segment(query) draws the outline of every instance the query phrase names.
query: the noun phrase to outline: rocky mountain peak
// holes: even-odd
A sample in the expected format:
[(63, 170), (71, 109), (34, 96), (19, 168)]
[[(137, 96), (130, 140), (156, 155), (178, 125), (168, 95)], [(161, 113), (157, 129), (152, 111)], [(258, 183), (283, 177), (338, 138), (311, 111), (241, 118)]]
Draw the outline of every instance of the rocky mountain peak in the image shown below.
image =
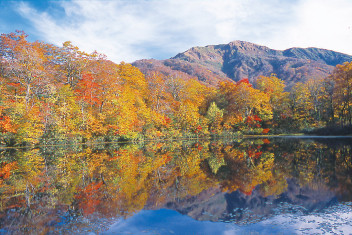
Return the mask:
[(267, 53), (271, 51), (271, 49), (265, 46), (263, 46), (252, 43), (249, 42), (236, 40), (229, 43), (228, 45), (231, 50), (236, 50), (239, 52), (243, 53), (258, 54), (262, 54)]

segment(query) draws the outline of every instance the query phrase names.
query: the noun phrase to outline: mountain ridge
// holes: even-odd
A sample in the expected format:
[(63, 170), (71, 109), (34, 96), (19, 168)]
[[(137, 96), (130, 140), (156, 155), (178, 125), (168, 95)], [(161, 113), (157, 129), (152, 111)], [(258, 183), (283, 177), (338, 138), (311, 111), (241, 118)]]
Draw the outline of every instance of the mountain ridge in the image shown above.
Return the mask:
[[(192, 77), (196, 77), (203, 82), (212, 85), (216, 85), (218, 81), (227, 80), (239, 81), (244, 78), (248, 78), (252, 83), (259, 75), (269, 76), (273, 73), (286, 82), (286, 86), (290, 87), (297, 82), (303, 82), (311, 78), (326, 77), (331, 73), (337, 64), (352, 61), (352, 56), (346, 54), (325, 49), (312, 47), (304, 48), (294, 47), (283, 50), (277, 50), (264, 46), (244, 41), (236, 40), (227, 44), (211, 45), (200, 47), (193, 47), (166, 60), (140, 60), (132, 63), (143, 71), (142, 72), (147, 73), (152, 70), (160, 71), (168, 75), (172, 74), (172, 71), (177, 71)], [(150, 64), (147, 67), (146, 63)]]

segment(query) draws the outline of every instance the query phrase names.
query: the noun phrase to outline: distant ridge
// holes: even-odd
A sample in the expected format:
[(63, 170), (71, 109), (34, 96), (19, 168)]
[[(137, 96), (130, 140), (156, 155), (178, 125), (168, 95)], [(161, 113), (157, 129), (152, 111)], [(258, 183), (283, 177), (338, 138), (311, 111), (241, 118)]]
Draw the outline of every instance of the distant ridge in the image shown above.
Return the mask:
[(280, 79), (285, 80), (287, 86), (290, 87), (297, 82), (302, 82), (310, 78), (326, 77), (331, 73), (336, 65), (352, 61), (352, 56), (345, 54), (329, 50), (317, 48), (292, 48), (285, 50), (275, 50), (267, 47), (244, 41), (234, 41), (227, 44), (213, 45), (202, 47), (194, 47), (167, 60), (140, 60), (133, 63), (133, 65), (139, 67), (144, 74), (149, 71), (156, 70), (168, 74), (178, 72), (191, 77), (197, 77), (199, 80), (211, 85), (216, 85), (218, 81), (225, 80), (232, 80), (237, 81), (243, 78), (247, 78), (252, 82), (260, 75), (268, 76), (274, 72)]

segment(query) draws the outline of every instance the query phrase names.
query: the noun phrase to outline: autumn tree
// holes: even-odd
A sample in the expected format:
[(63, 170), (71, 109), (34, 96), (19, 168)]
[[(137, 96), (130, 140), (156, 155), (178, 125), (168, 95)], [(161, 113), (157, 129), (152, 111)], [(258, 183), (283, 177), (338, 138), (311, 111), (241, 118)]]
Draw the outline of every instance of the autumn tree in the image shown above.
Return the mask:
[(284, 91), (285, 86), (284, 81), (277, 78), (275, 74), (273, 74), (269, 77), (263, 76), (259, 76), (255, 83), (256, 88), (270, 96), (270, 100), (269, 101), (272, 108), (274, 117), (285, 111), (285, 105), (287, 98), (288, 93)]
[(309, 113), (308, 111), (306, 116), (311, 116), (314, 120), (314, 124), (311, 126), (320, 127), (332, 124), (334, 121), (333, 112), (334, 114), (333, 107), (333, 81), (329, 78), (322, 78), (320, 79), (312, 79), (308, 80), (305, 84), (309, 91), (309, 98), (312, 104), (312, 108)]
[(216, 104), (215, 102), (212, 102), (209, 107), (207, 112), (206, 116), (209, 121), (209, 128), (212, 134), (213, 133), (218, 134), (221, 132), (222, 126), (221, 128), (221, 123), (223, 119), (224, 111), (219, 108)]
[(311, 113), (314, 108), (314, 104), (310, 98), (310, 92), (308, 88), (305, 84), (301, 83), (296, 83), (292, 88), (290, 92), (290, 106), (293, 117), (293, 120), (297, 122), (301, 129), (302, 128), (307, 127), (314, 121), (313, 117), (307, 114)]
[(23, 87), (23, 94), (25, 103), (25, 107), (27, 111), (31, 108), (34, 95), (39, 96), (43, 95), (47, 84), (51, 75), (46, 70), (44, 66), (46, 65), (47, 59), (42, 43), (38, 42), (31, 43), (26, 40), (27, 35), (22, 32), (17, 33), (3, 34), (0, 37), (0, 55), (2, 58), (2, 62), (5, 63), (4, 76), (8, 78), (12, 83), (19, 84)]
[(268, 120), (272, 118), (272, 109), (269, 102), (270, 98), (269, 94), (254, 88), (252, 86), (247, 79), (243, 79), (236, 83), (226, 82), (221, 82), (219, 85), (219, 103), (223, 103), (225, 106), (226, 114), (224, 115), (225, 123), (226, 128), (232, 128), (246, 120), (250, 117), (251, 119), (256, 115), (262, 120)]
[(62, 84), (67, 84), (74, 88), (75, 86), (82, 77), (83, 73), (84, 72), (88, 62), (94, 55), (88, 55), (87, 53), (80, 51), (78, 47), (74, 45), (69, 41), (64, 42), (62, 47), (57, 48), (53, 48), (53, 53), (54, 55), (53, 60), (57, 67), (56, 72), (56, 77), (58, 81), (64, 83)]
[(117, 66), (118, 70), (118, 77), (121, 84), (118, 97), (114, 102), (117, 111), (114, 116), (115, 123), (118, 127), (118, 133), (125, 136), (136, 137), (137, 133), (141, 131), (143, 126), (148, 119), (149, 109), (146, 105), (148, 83), (147, 82), (144, 75), (141, 73), (139, 69), (130, 64), (122, 63)]
[(207, 97), (211, 94), (211, 90), (194, 79), (189, 79), (185, 84), (185, 88), (179, 93), (180, 106), (175, 115), (176, 115), (177, 122), (181, 124), (182, 130), (193, 131), (197, 133), (206, 129), (206, 121), (201, 114), (206, 114)]
[[(156, 136), (160, 137), (163, 133), (161, 132), (167, 132), (167, 129), (170, 127), (171, 121), (170, 117), (174, 112), (177, 105), (171, 93), (168, 88), (167, 80), (168, 78), (160, 72), (153, 71), (146, 75), (146, 80), (148, 84), (148, 93), (146, 101), (146, 105), (150, 108), (150, 120), (145, 124), (143, 132), (152, 136)], [(165, 134), (169, 133), (164, 133)]]
[(52, 115), (53, 121), (52, 120), (53, 129), (54, 133), (58, 133), (67, 137), (72, 137), (80, 133), (80, 127), (82, 123), (79, 106), (76, 101), (75, 94), (70, 85), (64, 85), (59, 88), (55, 94), (53, 101), (52, 107), (54, 110), (54, 114)]
[(334, 71), (331, 76), (334, 82), (334, 94), (333, 99), (335, 114), (341, 125), (352, 125), (352, 62), (347, 62), (342, 65), (338, 65)]

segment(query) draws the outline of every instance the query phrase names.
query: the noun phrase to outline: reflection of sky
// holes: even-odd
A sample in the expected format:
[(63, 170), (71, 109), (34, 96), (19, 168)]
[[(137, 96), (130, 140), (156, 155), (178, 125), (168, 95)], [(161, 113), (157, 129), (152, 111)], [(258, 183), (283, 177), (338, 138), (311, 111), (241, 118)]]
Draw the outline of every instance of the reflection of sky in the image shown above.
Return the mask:
[(279, 215), (259, 223), (242, 226), (226, 223), (203, 221), (198, 221), (172, 210), (163, 209), (154, 211), (148, 210), (143, 211), (126, 220), (119, 220), (114, 224), (104, 234), (222, 234), (226, 235), (235, 234), (325, 234), (329, 233), (342, 234), (352, 234), (352, 210), (351, 205), (339, 205), (331, 208), (324, 213), (317, 213), (309, 215), (289, 214)]

